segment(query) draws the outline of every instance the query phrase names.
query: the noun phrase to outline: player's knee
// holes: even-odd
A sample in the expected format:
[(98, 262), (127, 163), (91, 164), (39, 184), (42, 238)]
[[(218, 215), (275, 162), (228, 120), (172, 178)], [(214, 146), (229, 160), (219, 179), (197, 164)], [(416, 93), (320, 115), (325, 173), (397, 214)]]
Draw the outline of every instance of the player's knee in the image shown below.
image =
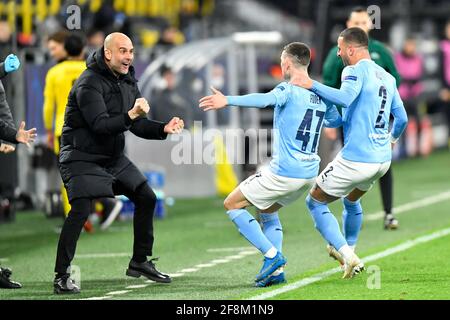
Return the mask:
[(237, 209), (239, 208), (237, 207), (235, 202), (229, 197), (227, 197), (224, 201), (223, 206), (224, 204), (224, 207), (227, 211)]

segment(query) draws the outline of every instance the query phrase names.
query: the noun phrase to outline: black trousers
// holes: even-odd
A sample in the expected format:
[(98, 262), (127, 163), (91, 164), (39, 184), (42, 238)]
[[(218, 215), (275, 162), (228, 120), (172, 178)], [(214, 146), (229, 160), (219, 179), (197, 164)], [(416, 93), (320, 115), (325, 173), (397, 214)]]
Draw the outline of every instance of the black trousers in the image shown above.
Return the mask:
[[(135, 204), (134, 221), (133, 219), (134, 234), (133, 255), (152, 256), (152, 251), (154, 239), (153, 232), (153, 219), (156, 202), (156, 195), (146, 182), (142, 183), (134, 192), (130, 190), (118, 181), (113, 186), (114, 194), (122, 194), (128, 197)], [(66, 273), (74, 257), (78, 239), (84, 224), (89, 216), (91, 209), (91, 199), (85, 198), (78, 198), (71, 201), (71, 210), (67, 218), (64, 223), (59, 240), (55, 268), (55, 272), (60, 273)]]

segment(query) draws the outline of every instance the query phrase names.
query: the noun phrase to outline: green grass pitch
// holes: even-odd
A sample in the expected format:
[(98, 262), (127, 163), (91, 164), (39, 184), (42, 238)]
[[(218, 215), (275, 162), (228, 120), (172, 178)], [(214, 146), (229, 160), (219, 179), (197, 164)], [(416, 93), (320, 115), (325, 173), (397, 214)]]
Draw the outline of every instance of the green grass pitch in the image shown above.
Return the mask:
[[(222, 206), (222, 198), (177, 200), (174, 206), (169, 208), (167, 218), (155, 221), (155, 240), (154, 255), (161, 257), (156, 266), (163, 272), (183, 274), (168, 285), (148, 283), (143, 279), (127, 278), (124, 273), (131, 255), (132, 241), (132, 226), (130, 222), (115, 222), (109, 230), (81, 235), (73, 264), (80, 268), (82, 294), (74, 296), (55, 296), (52, 292), (53, 271), (58, 235), (54, 230), (63, 224), (59, 219), (48, 220), (39, 212), (18, 213), (16, 223), (0, 225), (0, 263), (13, 269), (13, 278), (22, 283), (24, 287), (19, 290), (0, 290), (0, 300), (15, 299), (85, 299), (95, 297), (106, 299), (246, 299), (281, 287), (259, 289), (253, 287), (253, 279), (261, 266), (262, 258), (260, 254), (251, 251), (250, 246), (228, 219)], [(350, 280), (342, 280), (340, 272), (306, 286), (277, 295), (272, 299), (450, 299), (450, 236), (445, 236), (369, 263), (381, 270), (379, 289), (371, 289), (366, 286), (372, 274), (365, 273)], [(280, 211), (284, 232), (284, 252), (288, 259), (286, 270), (288, 284), (338, 266), (327, 255), (324, 242), (314, 227), (312, 220), (305, 208), (304, 198)], [(363, 257), (382, 251), (411, 239), (450, 227), (450, 197), (438, 202), (411, 209), (399, 214), (400, 228), (395, 231), (383, 231), (381, 220), (365, 220), (357, 249), (358, 254)], [(425, 159), (415, 159), (394, 163), (394, 206), (400, 206), (450, 190), (450, 154), (442, 150)], [(381, 200), (377, 184), (363, 199), (363, 206), (366, 216), (381, 210)], [(332, 210), (340, 221), (341, 203), (331, 204)]]

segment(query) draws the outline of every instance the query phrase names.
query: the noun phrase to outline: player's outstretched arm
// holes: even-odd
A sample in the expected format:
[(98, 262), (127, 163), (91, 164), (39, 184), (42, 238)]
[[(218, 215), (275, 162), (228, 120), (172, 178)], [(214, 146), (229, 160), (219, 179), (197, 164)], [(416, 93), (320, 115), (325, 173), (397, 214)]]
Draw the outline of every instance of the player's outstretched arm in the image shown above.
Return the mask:
[(264, 108), (271, 105), (276, 105), (277, 101), (277, 97), (272, 91), (267, 93), (257, 93), (240, 96), (225, 96), (219, 91), (212, 87), (210, 88), (214, 91), (214, 95), (206, 96), (200, 99), (199, 107), (205, 111), (217, 109), (220, 109), (229, 105), (233, 105), (243, 107), (251, 107)]
[(228, 103), (227, 99), (223, 93), (213, 87), (211, 87), (213, 94), (202, 98), (199, 101), (199, 107), (206, 111), (212, 110), (219, 109), (226, 107)]

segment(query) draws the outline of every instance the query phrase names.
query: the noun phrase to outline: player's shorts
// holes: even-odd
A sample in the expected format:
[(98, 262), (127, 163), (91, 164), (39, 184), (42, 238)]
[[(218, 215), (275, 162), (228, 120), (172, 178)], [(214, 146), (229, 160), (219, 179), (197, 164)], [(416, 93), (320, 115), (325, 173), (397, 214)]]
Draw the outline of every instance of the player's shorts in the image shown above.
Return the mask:
[(277, 175), (272, 172), (269, 167), (264, 167), (260, 171), (246, 179), (239, 186), (240, 190), (248, 201), (257, 208), (261, 210), (267, 209), (276, 203), (285, 206), (297, 200), (302, 194), (313, 186), (315, 178), (305, 179), (291, 178)]
[(390, 166), (391, 162), (389, 161), (382, 163), (371, 163), (355, 162), (343, 159), (341, 155), (337, 155), (335, 159), (327, 165), (327, 166), (319, 175), (316, 180), (317, 185), (327, 194), (336, 197), (346, 197), (350, 192), (356, 188), (362, 191), (369, 191), (375, 182), (387, 172)]

